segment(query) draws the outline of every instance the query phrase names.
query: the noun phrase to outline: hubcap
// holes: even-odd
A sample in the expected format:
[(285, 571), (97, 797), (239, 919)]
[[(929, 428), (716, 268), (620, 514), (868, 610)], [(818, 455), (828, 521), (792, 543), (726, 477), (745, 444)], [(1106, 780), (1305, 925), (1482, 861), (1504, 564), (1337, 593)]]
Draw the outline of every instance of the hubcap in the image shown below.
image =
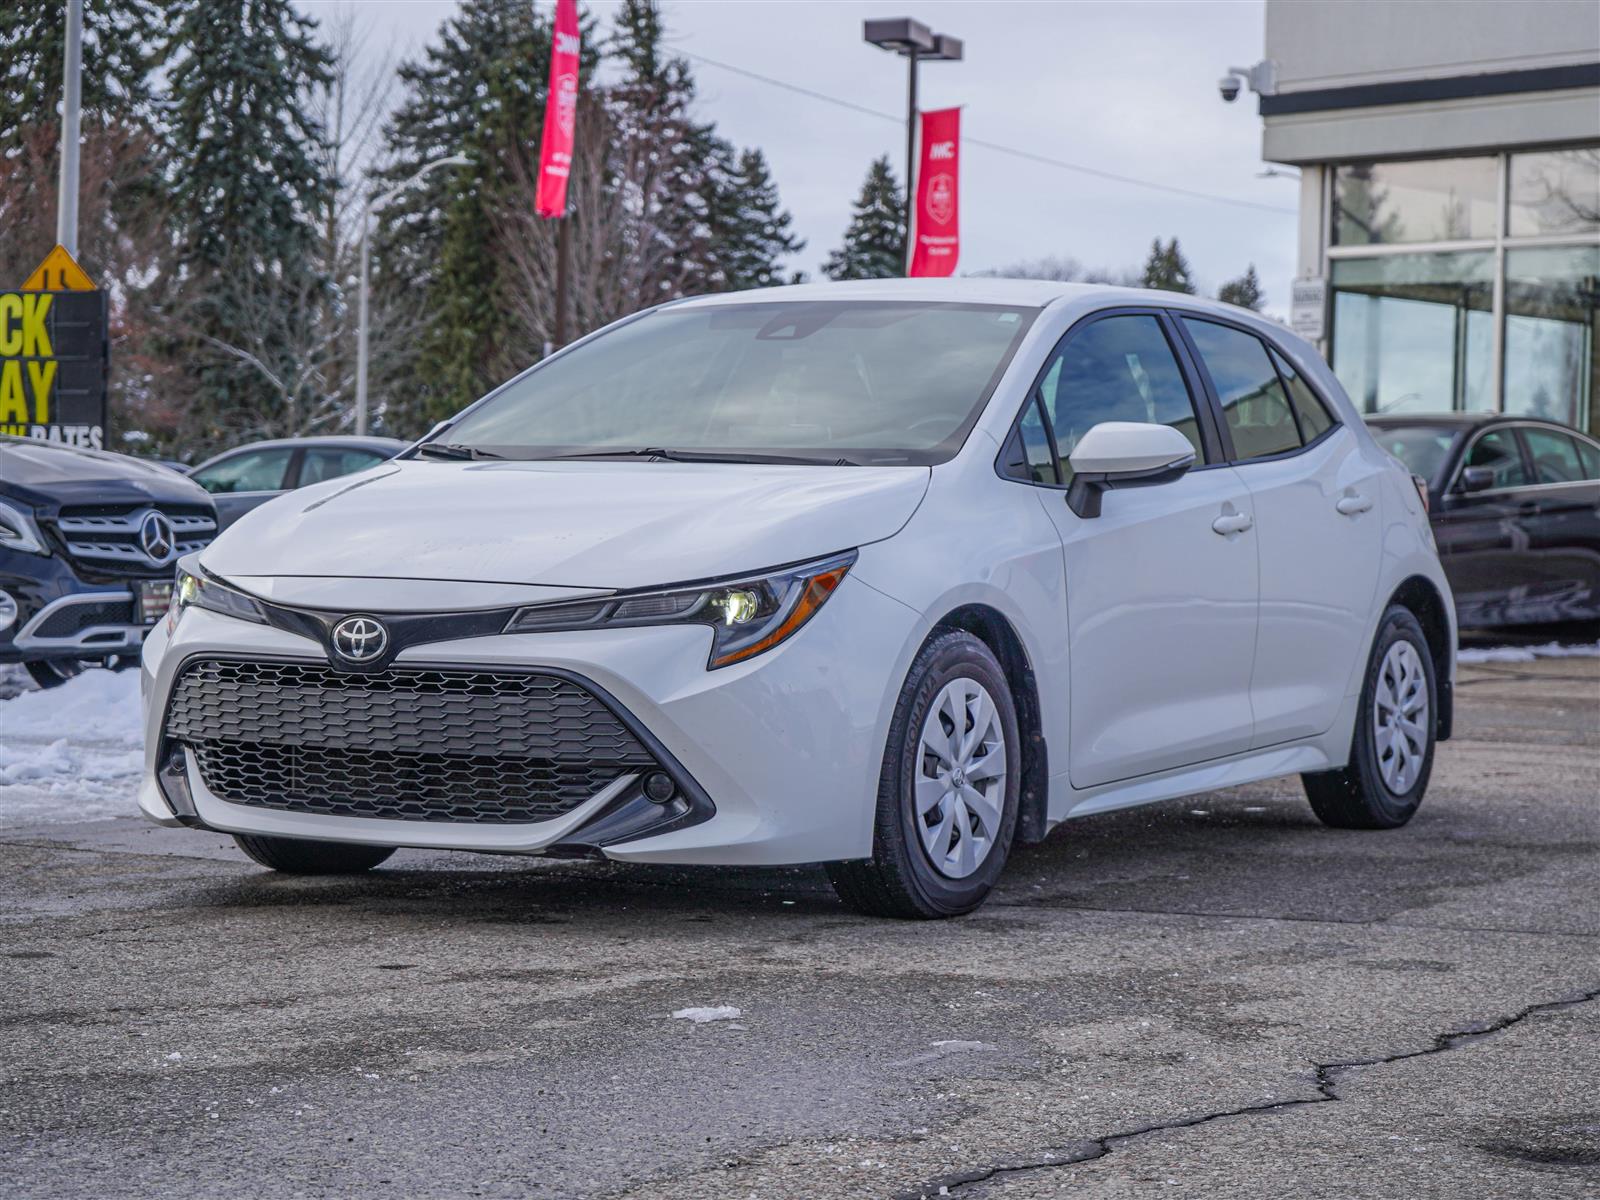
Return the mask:
[(1400, 641), (1388, 650), (1382, 662), (1374, 694), (1373, 727), (1374, 744), (1381, 776), (1389, 790), (1397, 795), (1405, 794), (1417, 781), (1428, 745), (1428, 692), (1426, 675), (1418, 651), (1410, 642)]
[(950, 878), (965, 878), (977, 870), (992, 850), (1002, 819), (1006, 782), (1006, 756), (1004, 730), (994, 701), (982, 684), (964, 676), (947, 683), (932, 703), (921, 730), (915, 786), (915, 815), (923, 846), (936, 870)]

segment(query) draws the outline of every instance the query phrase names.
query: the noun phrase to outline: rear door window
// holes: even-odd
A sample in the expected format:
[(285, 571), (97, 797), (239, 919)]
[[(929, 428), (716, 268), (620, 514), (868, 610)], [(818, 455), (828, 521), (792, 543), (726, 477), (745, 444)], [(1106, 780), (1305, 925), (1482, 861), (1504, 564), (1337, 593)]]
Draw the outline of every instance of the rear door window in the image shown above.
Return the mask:
[(1576, 439), (1580, 458), (1583, 468), (1584, 478), (1591, 481), (1600, 480), (1600, 448), (1582, 439)]
[(1534, 427), (1524, 427), (1522, 433), (1530, 456), (1535, 483), (1551, 484), (1583, 481), (1585, 475), (1576, 442), (1570, 437), (1560, 432)]
[(1184, 323), (1214, 384), (1233, 442), (1235, 459), (1242, 462), (1296, 450), (1303, 445), (1293, 409), (1262, 340), (1241, 330), (1199, 319), (1184, 317)]
[(314, 447), (305, 450), (300, 470), (299, 487), (335, 478), (365, 469), (381, 461), (382, 457), (366, 450), (351, 448)]

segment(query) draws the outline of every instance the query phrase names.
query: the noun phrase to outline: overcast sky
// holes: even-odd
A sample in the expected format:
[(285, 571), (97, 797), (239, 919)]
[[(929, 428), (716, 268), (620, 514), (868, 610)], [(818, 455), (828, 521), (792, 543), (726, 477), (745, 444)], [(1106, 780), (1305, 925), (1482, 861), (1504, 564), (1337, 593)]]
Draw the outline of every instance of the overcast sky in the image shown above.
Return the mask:
[[(1273, 311), (1284, 312), (1294, 267), (1297, 184), (1287, 177), (1260, 178), (1260, 122), (1251, 96), (1229, 106), (1219, 100), (1215, 82), (1228, 65), (1250, 65), (1262, 56), (1262, 0), (1138, 0), (1033, 2), (932, 0), (885, 4), (830, 0), (666, 0), (662, 5), (671, 42), (678, 51), (729, 64), (891, 115), (905, 112), (905, 62), (861, 41), (864, 17), (909, 15), (965, 41), (965, 61), (922, 66), (922, 108), (963, 106), (963, 135), (1118, 174), (1251, 202), (1254, 208), (1149, 190), (966, 144), (961, 162), (962, 273), (1053, 255), (1074, 257), (1091, 267), (1137, 267), (1155, 236), (1178, 236), (1205, 292), (1256, 263)], [(870, 159), (886, 152), (902, 177), (905, 127), (694, 61), (701, 115), (737, 144), (764, 150), (806, 247), (792, 265), (812, 273), (839, 241)], [(298, 0), (317, 18), (351, 6), (371, 23), (375, 48), (391, 38), (402, 56), (418, 55), (456, 6), (452, 0)], [(615, 4), (587, 3), (604, 20)]]

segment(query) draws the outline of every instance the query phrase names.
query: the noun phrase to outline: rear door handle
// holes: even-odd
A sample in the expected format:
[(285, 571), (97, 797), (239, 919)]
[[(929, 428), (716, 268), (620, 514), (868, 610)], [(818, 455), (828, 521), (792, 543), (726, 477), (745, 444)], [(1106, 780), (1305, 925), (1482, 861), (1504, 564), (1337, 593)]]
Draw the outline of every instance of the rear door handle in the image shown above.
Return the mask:
[(1244, 532), (1251, 528), (1253, 520), (1249, 514), (1233, 512), (1218, 516), (1212, 523), (1212, 528), (1217, 534), (1226, 536)]
[(1340, 514), (1348, 516), (1355, 516), (1367, 511), (1372, 507), (1372, 500), (1359, 494), (1351, 493), (1340, 498), (1336, 503), (1336, 509)]

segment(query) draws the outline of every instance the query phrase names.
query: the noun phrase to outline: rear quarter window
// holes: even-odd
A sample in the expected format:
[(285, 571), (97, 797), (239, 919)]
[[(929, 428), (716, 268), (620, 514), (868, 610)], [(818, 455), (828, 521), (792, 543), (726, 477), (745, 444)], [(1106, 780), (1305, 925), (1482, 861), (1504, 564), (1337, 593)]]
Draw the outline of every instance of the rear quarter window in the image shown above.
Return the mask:
[(1308, 443), (1319, 437), (1336, 423), (1325, 404), (1312, 388), (1294, 369), (1287, 359), (1270, 346), (1269, 353), (1287, 388), (1290, 401), (1299, 420), (1304, 440)]

